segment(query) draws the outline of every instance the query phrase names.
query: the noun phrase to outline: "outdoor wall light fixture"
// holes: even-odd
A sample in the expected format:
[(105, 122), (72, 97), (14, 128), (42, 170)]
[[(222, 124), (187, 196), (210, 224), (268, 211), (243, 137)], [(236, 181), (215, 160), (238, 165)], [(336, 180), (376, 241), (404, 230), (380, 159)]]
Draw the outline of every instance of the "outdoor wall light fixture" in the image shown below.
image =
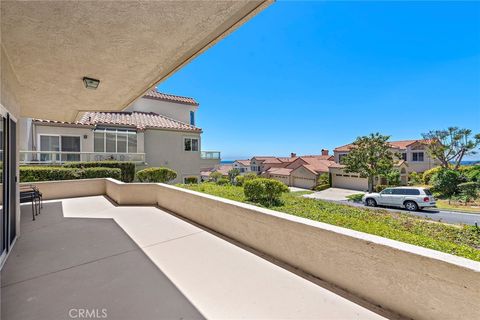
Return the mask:
[(100, 81), (100, 80), (87, 77), (83, 77), (83, 81), (86, 88), (89, 89), (97, 89), (99, 85)]

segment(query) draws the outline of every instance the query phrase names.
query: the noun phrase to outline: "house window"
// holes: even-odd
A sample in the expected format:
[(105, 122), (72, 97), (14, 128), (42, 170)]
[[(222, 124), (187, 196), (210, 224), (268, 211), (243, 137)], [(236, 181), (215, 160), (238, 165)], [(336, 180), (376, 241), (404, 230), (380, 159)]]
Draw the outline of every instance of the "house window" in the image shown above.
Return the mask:
[(196, 138), (184, 138), (184, 150), (187, 151), (197, 152), (199, 149), (199, 140)]
[(63, 152), (67, 153), (65, 154), (40, 153), (40, 161), (60, 161), (58, 160), (67, 161), (80, 161), (80, 136), (70, 136), (48, 135), (40, 135), (40, 151)]
[(412, 155), (412, 161), (415, 162), (423, 162), (424, 160), (424, 153), (422, 152), (413, 152)]
[(342, 164), (343, 162), (342, 163), (343, 158), (348, 154), (340, 154), (339, 157), (339, 163)]
[(405, 152), (401, 154), (401, 156), (402, 160), (407, 161), (407, 152), (406, 154)]
[(194, 111), (190, 111), (190, 125), (194, 126), (195, 124), (195, 113)]
[(137, 153), (137, 134), (134, 130), (118, 129), (96, 129), (94, 132), (94, 151), (101, 153)]

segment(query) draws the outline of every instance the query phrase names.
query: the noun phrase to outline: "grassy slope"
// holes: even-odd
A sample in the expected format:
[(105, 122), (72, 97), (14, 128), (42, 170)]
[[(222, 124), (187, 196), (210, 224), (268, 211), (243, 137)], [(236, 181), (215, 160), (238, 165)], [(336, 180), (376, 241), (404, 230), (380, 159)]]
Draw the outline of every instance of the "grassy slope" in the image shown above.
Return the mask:
[(480, 206), (466, 205), (460, 205), (452, 203), (450, 204), (449, 205), (448, 200), (438, 199), (437, 200), (437, 208), (440, 209), (454, 211), (470, 213), (475, 213), (479, 214), (480, 212)]
[[(468, 258), (473, 260), (480, 261), (480, 231), (472, 226), (465, 226), (461, 227), (432, 222), (405, 214), (395, 213), (379, 210), (371, 210), (300, 197), (300, 193), (291, 193), (283, 195), (283, 205), (269, 208), (274, 210), (322, 222), (384, 237)], [(247, 202), (243, 193), (243, 188), (232, 186), (219, 186), (209, 183), (196, 185), (179, 185), (182, 187), (242, 202)]]

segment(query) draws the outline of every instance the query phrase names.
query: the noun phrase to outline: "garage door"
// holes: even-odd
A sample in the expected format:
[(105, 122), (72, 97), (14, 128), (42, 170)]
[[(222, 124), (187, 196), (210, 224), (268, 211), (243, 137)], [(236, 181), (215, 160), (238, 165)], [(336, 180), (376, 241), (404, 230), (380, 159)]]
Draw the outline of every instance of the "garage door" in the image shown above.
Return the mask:
[(289, 185), (289, 177), (287, 176), (271, 175), (271, 178), (275, 180), (279, 181), (287, 185)]
[(365, 178), (361, 178), (357, 176), (338, 174), (333, 174), (332, 177), (332, 186), (336, 188), (340, 188), (356, 190), (364, 191), (368, 189), (368, 180)]
[(293, 186), (295, 187), (307, 189), (311, 189), (316, 186), (314, 185), (316, 184), (315, 179), (311, 179), (299, 177), (293, 177)]

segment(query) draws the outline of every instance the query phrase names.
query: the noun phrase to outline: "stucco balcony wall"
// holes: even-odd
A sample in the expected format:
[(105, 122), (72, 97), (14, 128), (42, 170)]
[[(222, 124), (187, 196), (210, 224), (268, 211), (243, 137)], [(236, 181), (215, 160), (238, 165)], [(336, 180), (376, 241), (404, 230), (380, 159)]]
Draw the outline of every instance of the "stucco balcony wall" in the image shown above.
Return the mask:
[[(104, 187), (94, 187), (101, 194), (105, 194), (120, 205), (156, 205), (241, 243), (267, 255), (347, 291), (376, 305), (404, 316), (416, 319), (480, 319), (480, 263), (448, 254), (376, 236), (305, 219), (258, 207), (163, 184), (125, 184), (112, 179), (103, 179)], [(84, 188), (86, 181), (61, 182), (62, 190), (54, 191), (58, 182), (40, 183), (38, 187), (48, 195), (71, 197), (72, 188), (78, 190), (75, 196), (81, 196), (80, 191), (85, 189), (86, 195), (92, 195), (93, 189)], [(92, 182), (98, 185), (101, 178)]]

